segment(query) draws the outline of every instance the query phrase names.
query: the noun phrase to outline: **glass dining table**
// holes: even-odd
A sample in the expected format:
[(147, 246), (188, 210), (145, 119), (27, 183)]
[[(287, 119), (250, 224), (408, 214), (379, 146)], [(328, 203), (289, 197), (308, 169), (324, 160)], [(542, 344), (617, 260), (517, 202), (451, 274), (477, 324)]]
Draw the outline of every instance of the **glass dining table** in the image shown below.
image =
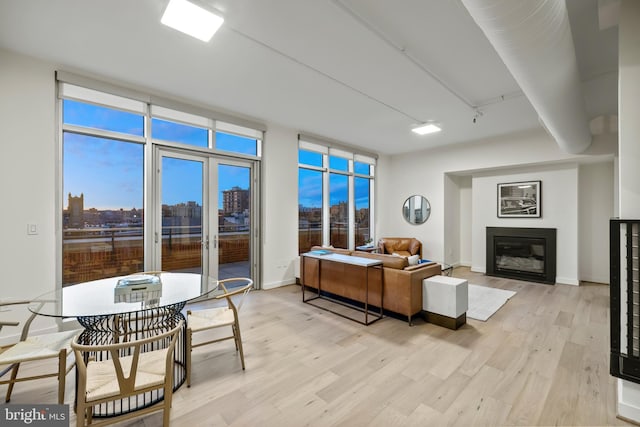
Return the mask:
[[(68, 286), (39, 296), (29, 306), (29, 310), (39, 315), (60, 318), (75, 318), (84, 328), (80, 335), (79, 342), (90, 345), (100, 345), (145, 338), (172, 329), (181, 320), (185, 320), (182, 310), (188, 302), (214, 293), (219, 286), (217, 281), (199, 274), (185, 273), (155, 272), (129, 276), (107, 278)], [(94, 417), (106, 417), (118, 415), (149, 406), (163, 398), (161, 390), (121, 401), (117, 404), (104, 404), (94, 408)], [(186, 320), (175, 347), (174, 360), (174, 391), (184, 383), (186, 377)], [(96, 359), (102, 360), (110, 356), (107, 354), (97, 354)]]

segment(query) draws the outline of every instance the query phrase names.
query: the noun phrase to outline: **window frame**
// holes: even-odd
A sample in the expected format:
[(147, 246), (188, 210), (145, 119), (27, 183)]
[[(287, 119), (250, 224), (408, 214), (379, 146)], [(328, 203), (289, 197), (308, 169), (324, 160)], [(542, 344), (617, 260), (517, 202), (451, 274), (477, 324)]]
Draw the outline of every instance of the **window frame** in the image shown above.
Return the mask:
[[(322, 245), (327, 246), (331, 245), (330, 201), (331, 197), (330, 190), (330, 178), (332, 174), (337, 175), (347, 176), (348, 206), (348, 238), (347, 249), (354, 250), (356, 246), (355, 213), (355, 178), (369, 179), (369, 233), (370, 239), (375, 240), (374, 214), (375, 208), (375, 169), (378, 158), (369, 154), (365, 154), (327, 143), (323, 144), (313, 138), (305, 138), (299, 134), (298, 153), (298, 169), (305, 169), (318, 171), (322, 173), (323, 190), (322, 211)], [(318, 166), (301, 163), (299, 154), (300, 150), (322, 153), (322, 166)], [(331, 155), (348, 160), (347, 170), (335, 169), (330, 168)], [(355, 173), (355, 161), (370, 164), (369, 175)], [(297, 199), (300, 200), (300, 194)], [(312, 142), (307, 139), (312, 139)]]
[[(63, 288), (63, 227), (65, 203), (65, 195), (63, 190), (64, 168), (64, 134), (69, 133), (139, 144), (143, 147), (143, 208), (145, 213), (143, 236), (144, 270), (152, 269), (154, 258), (154, 222), (153, 218), (154, 207), (153, 168), (155, 147), (171, 148), (203, 153), (221, 159), (251, 161), (255, 168), (252, 184), (256, 186), (253, 195), (253, 203), (256, 208), (255, 216), (259, 219), (260, 193), (259, 174), (262, 157), (262, 145), (265, 138), (266, 126), (259, 123), (176, 101), (147, 94), (58, 70), (56, 76), (56, 195), (56, 288)], [(63, 106), (65, 99), (142, 115), (143, 121), (142, 136), (65, 123)], [(152, 122), (154, 118), (202, 128), (206, 124), (208, 139), (207, 147), (197, 146), (152, 138)], [(255, 140), (256, 146), (256, 155), (215, 149), (215, 134), (216, 130)], [(256, 244), (252, 244), (252, 270), (256, 277), (260, 277), (261, 252), (258, 248), (261, 232), (261, 222), (254, 221)], [(157, 115), (151, 112), (155, 107)], [(74, 285), (69, 283), (64, 286)]]

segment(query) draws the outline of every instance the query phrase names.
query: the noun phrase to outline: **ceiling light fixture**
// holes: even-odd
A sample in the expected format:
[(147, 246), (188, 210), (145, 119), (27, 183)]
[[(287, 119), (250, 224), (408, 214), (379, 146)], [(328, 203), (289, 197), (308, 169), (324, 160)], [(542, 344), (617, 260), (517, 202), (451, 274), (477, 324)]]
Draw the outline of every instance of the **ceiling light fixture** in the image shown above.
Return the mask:
[(186, 0), (170, 0), (162, 17), (161, 23), (205, 42), (208, 42), (224, 22), (223, 18)]
[(424, 135), (441, 131), (443, 129), (437, 125), (433, 123), (425, 123), (427, 124), (422, 124), (418, 125), (412, 129), (413, 132), (418, 134), (420, 135)]

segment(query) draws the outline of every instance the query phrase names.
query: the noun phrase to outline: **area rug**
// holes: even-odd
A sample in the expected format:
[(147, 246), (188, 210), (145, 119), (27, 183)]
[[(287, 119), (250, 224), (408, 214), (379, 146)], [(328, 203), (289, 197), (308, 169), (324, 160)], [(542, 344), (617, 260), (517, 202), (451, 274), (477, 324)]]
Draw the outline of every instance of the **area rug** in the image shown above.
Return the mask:
[(486, 321), (512, 297), (516, 292), (476, 285), (468, 284), (468, 304), (467, 317), (482, 321)]

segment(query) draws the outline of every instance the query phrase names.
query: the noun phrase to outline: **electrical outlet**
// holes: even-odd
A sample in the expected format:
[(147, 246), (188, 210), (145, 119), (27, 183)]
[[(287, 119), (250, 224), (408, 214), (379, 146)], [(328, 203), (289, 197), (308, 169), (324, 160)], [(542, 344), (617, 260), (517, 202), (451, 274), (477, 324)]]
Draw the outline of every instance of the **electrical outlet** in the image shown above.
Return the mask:
[(38, 228), (37, 224), (27, 224), (27, 234), (30, 235), (37, 235), (38, 233)]

